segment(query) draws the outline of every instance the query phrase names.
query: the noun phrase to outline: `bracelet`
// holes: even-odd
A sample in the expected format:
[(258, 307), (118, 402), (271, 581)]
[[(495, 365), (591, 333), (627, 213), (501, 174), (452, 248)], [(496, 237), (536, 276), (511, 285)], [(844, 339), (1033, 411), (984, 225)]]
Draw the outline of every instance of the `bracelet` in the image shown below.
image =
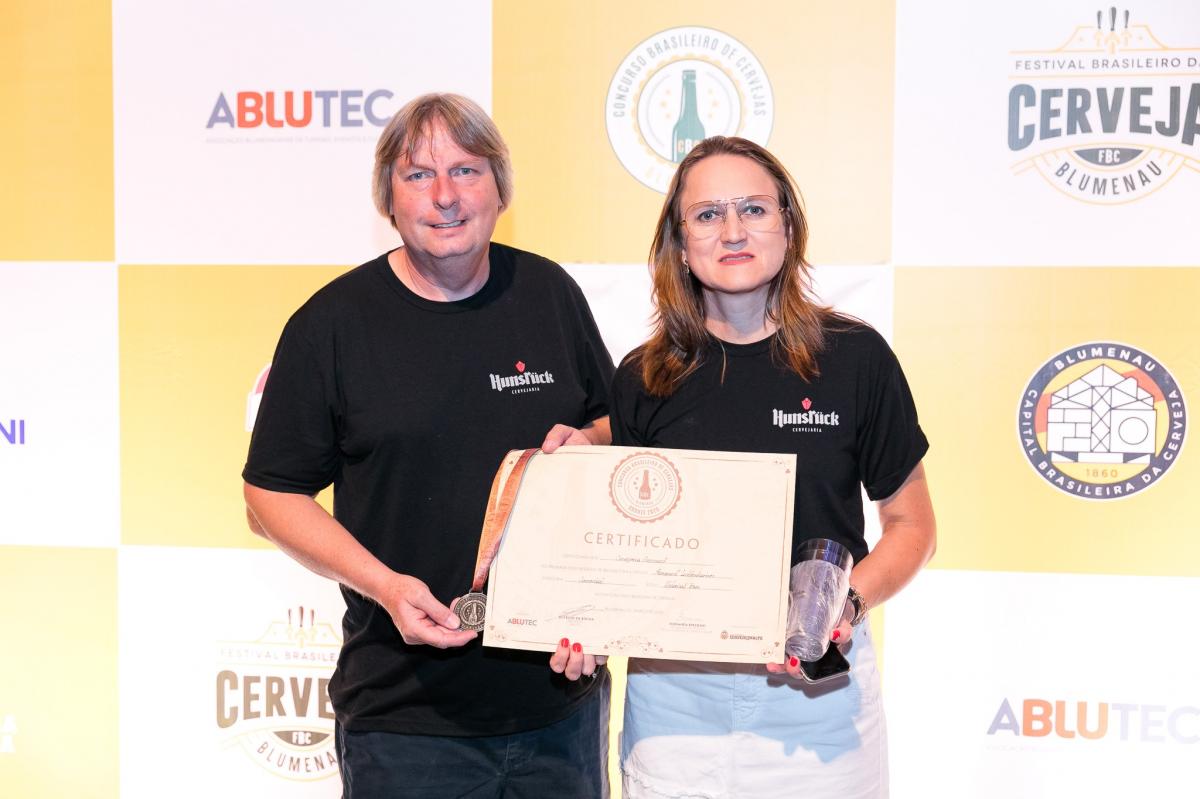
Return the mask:
[(848, 591), (847, 600), (853, 604), (854, 608), (854, 613), (850, 622), (851, 626), (857, 626), (865, 619), (869, 609), (865, 599), (854, 586), (849, 586)]

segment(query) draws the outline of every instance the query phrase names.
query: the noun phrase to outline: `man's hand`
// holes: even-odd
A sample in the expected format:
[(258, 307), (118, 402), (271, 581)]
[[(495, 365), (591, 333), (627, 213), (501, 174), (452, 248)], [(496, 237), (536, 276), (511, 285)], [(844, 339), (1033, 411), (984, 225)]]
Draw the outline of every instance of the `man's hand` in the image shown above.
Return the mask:
[(553, 452), (561, 446), (568, 445), (588, 445), (592, 443), (583, 432), (575, 428), (561, 424), (556, 424), (547, 434), (541, 448), (544, 453), (548, 454)]
[(444, 649), (461, 646), (478, 637), (476, 631), (459, 630), (459, 619), (451, 610), (436, 599), (423, 581), (409, 575), (397, 574), (389, 590), (384, 605), (405, 643), (412, 645), (422, 644)]
[(547, 434), (541, 448), (544, 453), (549, 454), (564, 445), (609, 445), (612, 441), (609, 417), (605, 416), (591, 422), (579, 429), (562, 424), (555, 424)]

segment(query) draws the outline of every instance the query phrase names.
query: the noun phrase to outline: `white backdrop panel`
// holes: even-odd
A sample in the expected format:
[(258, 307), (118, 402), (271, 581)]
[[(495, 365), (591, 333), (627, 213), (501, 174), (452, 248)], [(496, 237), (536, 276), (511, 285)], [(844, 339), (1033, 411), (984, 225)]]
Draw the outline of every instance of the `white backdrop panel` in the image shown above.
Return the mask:
[(651, 278), (647, 265), (621, 264), (567, 264), (563, 266), (575, 280), (583, 291), (614, 362), (618, 364), (625, 355), (646, 340), (652, 331)]
[(1200, 579), (930, 570), (887, 604), (887, 656), (885, 694), (888, 716), (893, 795), (896, 799), (969, 796), (984, 799), (1056, 797), (1176, 796), (1195, 780), (1194, 751), (1200, 740), (1200, 700), (1195, 689), (1195, 664), (1200, 656), (1200, 641), (1157, 611), (1195, 607), (1200, 600)]
[(15, 287), (19, 301), (9, 300), (0, 314), (0, 340), (7, 342), (4, 375), (0, 380), (0, 483), (3, 487), (4, 517), (0, 525), (0, 544), (95, 546), (115, 546), (119, 540), (120, 513), (117, 318), (117, 271), (113, 263), (0, 263), (0, 286)]
[[(1189, 97), (1200, 73), (1200, 4), (1150, 0), (1110, 17), (1109, 7), (1092, 5), (1016, 0), (984, 15), (976, 4), (942, 0), (897, 0), (893, 261), (899, 265), (1195, 265), (1198, 239), (1188, 218), (1200, 199), (1200, 139), (1189, 138)], [(1010, 91), (1023, 84), (1031, 94), (1017, 99), (1015, 135), (1034, 137), (1014, 151), (1009, 144)], [(1156, 125), (1171, 122), (1172, 87), (1178, 91), (1176, 133), (1165, 136)], [(1091, 132), (1071, 123), (1068, 102), (1080, 110)], [(1113, 110), (1111, 131), (1106, 131), (1100, 108)], [(1135, 120), (1134, 106), (1146, 107)]]
[(819, 265), (812, 268), (813, 287), (818, 301), (868, 322), (890, 342), (892, 338), (894, 313), (893, 306), (894, 271), (890, 265)]
[[(376, 0), (343, 5), (275, 0), (259, 3), (115, 0), (113, 11), (117, 261), (124, 264), (359, 264), (399, 241), (373, 207), (370, 190), (374, 147), (384, 121), (410, 98), (431, 90), (463, 93), (491, 110), (491, 3), (476, 0), (451, 5), (405, 4)], [(289, 121), (285, 92), (294, 92)], [(307, 117), (302, 97), (310, 91)]]

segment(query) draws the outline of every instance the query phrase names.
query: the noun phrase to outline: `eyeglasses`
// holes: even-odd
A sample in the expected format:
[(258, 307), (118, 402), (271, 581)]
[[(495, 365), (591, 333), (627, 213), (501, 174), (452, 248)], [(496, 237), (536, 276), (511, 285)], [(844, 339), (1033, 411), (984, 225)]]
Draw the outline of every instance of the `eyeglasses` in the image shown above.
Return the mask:
[(682, 221), (691, 235), (697, 238), (708, 238), (720, 231), (724, 225), (728, 207), (733, 206), (741, 224), (749, 230), (764, 232), (775, 230), (779, 225), (783, 208), (776, 198), (766, 195), (753, 195), (744, 197), (716, 200), (708, 200), (692, 204), (686, 209)]

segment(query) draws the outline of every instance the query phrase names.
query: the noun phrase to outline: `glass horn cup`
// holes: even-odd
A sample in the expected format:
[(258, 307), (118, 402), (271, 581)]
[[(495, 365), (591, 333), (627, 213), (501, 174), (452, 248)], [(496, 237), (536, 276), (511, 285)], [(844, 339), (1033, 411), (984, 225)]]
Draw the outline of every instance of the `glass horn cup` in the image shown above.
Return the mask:
[(790, 585), (791, 589), (785, 650), (788, 655), (807, 662), (819, 660), (830, 646), (830, 635), (840, 619), (847, 596), (853, 557), (843, 545), (830, 539), (819, 538), (808, 540), (802, 543), (798, 562), (792, 567)]

